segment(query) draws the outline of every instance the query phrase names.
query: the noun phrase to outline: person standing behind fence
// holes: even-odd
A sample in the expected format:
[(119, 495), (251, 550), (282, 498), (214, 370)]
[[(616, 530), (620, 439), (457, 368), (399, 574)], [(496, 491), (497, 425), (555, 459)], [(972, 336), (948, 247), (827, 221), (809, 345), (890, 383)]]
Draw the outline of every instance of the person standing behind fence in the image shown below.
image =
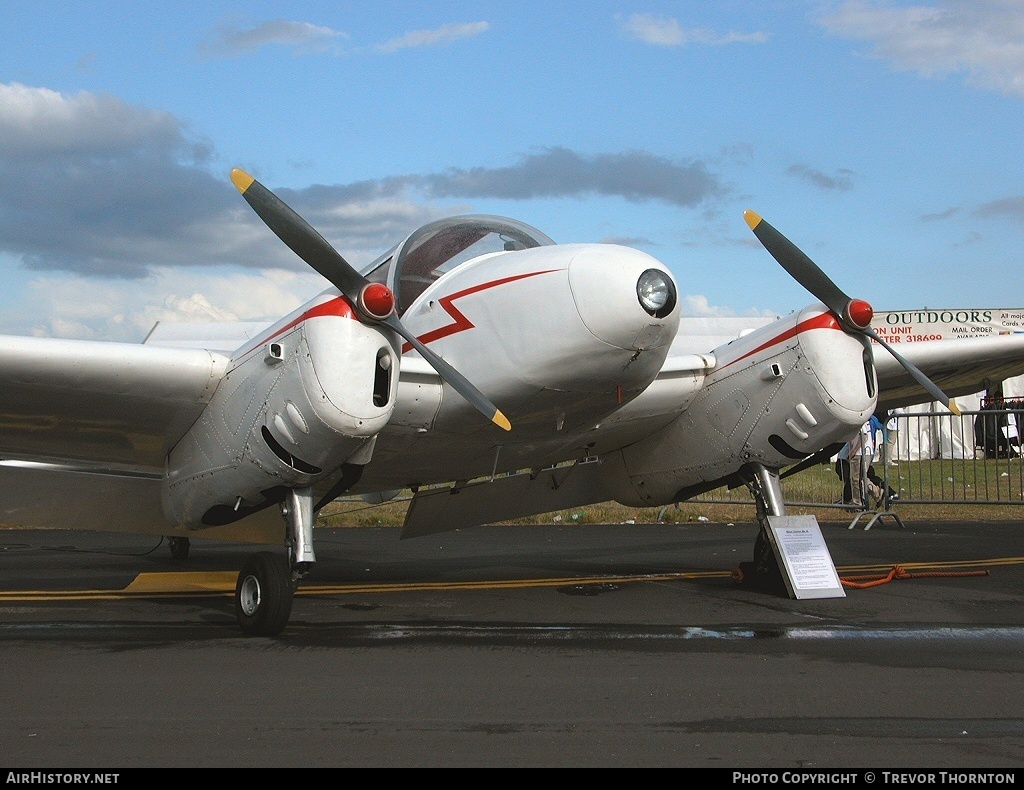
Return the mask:
[(1007, 458), (1019, 456), (1019, 440), (1016, 422), (1011, 426), (1005, 402), (1001, 391), (997, 390), (991, 395), (987, 395), (983, 400), (980, 411), (975, 420), (975, 445), (982, 448), (985, 458)]
[(850, 472), (852, 487), (852, 504), (861, 507), (871, 507), (871, 496), (877, 501), (882, 499), (882, 489), (869, 478), (869, 472), (874, 459), (875, 441), (875, 427), (870, 420), (861, 426), (860, 430), (849, 442), (848, 459), (850, 463)]
[(853, 499), (852, 493), (851, 464), (849, 459), (850, 447), (850, 442), (846, 442), (841, 449), (836, 457), (834, 468), (835, 473), (843, 483), (843, 487), (842, 504), (847, 505), (852, 503)]
[(888, 411), (888, 417), (884, 427), (884, 442), (880, 448), (880, 459), (883, 464), (890, 466), (897, 466), (898, 445), (899, 417), (905, 413), (905, 410), (901, 408), (896, 408)]
[(1009, 457), (1017, 457), (1021, 455), (1021, 429), (1020, 412), (1015, 409), (1019, 406), (1019, 402), (1014, 399), (1004, 401), (1004, 406), (1007, 410), (1005, 426), (1001, 430), (1007, 441), (1007, 453)]
[[(896, 501), (900, 499), (898, 492), (888, 484), (887, 459), (892, 457), (889, 432), (886, 424), (876, 415), (872, 415), (869, 421), (877, 455), (881, 462), (884, 476), (880, 476), (876, 471), (873, 464), (869, 464), (867, 475), (869, 482), (868, 486), (875, 497), (876, 504), (881, 502), (883, 498), (882, 492), (887, 490), (887, 500)], [(896, 465), (894, 460), (891, 465)]]

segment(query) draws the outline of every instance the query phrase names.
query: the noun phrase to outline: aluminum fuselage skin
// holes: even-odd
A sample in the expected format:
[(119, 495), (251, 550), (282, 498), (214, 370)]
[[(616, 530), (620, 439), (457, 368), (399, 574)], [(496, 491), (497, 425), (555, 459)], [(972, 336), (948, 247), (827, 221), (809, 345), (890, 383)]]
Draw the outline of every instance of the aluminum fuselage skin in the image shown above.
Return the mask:
[(397, 354), (390, 333), (360, 322), (346, 299), (330, 293), (321, 295), (236, 352), (208, 408), (168, 456), (161, 503), (167, 520), (178, 527), (193, 528), (231, 522), (232, 513), (244, 514), (280, 496), (283, 489), (308, 487), (366, 449), (385, 426), (394, 410), (397, 387)]
[[(513, 422), (508, 434), (485, 420), (386, 328), (359, 320), (346, 300), (331, 288), (238, 350), (207, 409), (169, 456), (162, 498), (165, 515), (174, 525), (198, 528), (263, 505), (283, 489), (312, 486), (335, 475), (342, 463), (359, 463), (366, 471), (360, 486), (368, 490), (412, 486), (512, 470), (587, 453), (581, 441), (592, 428), (642, 393), (658, 376), (678, 327), (678, 308), (657, 319), (644, 310), (637, 297), (637, 279), (649, 268), (668, 273), (662, 264), (642, 252), (612, 245), (561, 245), (487, 254), (461, 265), (433, 282), (402, 316), (407, 327), (482, 390)], [(385, 397), (379, 392), (383, 359), (387, 383)]]
[(615, 500), (631, 506), (663, 505), (684, 497), (685, 490), (726, 478), (750, 462), (777, 469), (790, 465), (833, 443), (847, 440), (871, 415), (877, 403), (877, 385), (869, 351), (858, 338), (843, 331), (835, 317), (820, 305), (797, 312), (715, 350), (716, 363), (685, 410), (666, 427), (607, 456), (603, 477)]

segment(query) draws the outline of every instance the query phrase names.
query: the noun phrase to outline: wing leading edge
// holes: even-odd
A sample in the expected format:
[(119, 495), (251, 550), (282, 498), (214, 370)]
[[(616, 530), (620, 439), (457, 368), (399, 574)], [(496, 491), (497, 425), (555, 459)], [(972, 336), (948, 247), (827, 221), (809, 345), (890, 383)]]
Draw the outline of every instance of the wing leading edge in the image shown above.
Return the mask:
[[(1024, 374), (1024, 333), (986, 338), (950, 339), (904, 344), (899, 349), (900, 353), (920, 369), (951, 398), (981, 392), (1005, 379)], [(906, 371), (893, 357), (876, 345), (872, 347), (879, 389), (878, 405), (881, 410), (927, 402), (933, 399)]]
[(4, 336), (0, 338), (0, 457), (35, 461), (81, 463), (117, 469), (163, 472), (167, 453), (196, 420), (212, 396), (227, 367), (229, 358), (207, 350), (157, 347), (134, 344)]

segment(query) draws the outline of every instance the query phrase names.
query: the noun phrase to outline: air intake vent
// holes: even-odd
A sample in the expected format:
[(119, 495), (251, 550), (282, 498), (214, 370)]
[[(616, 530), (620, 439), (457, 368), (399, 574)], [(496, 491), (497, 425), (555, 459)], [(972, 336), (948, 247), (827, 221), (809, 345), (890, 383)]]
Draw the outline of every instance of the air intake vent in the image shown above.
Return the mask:
[(290, 454), (274, 437), (265, 425), (261, 430), (262, 435), (266, 443), (273, 453), (286, 464), (297, 471), (307, 474), (313, 475), (323, 473), (322, 469), (314, 465), (308, 463)]

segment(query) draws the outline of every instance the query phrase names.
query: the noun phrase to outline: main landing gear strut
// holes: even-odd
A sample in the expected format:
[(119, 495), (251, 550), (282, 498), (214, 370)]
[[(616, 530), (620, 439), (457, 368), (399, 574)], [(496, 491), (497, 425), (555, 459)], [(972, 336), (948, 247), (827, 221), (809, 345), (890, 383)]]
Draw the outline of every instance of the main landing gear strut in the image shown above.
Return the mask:
[(235, 591), (235, 612), (241, 630), (246, 634), (264, 636), (276, 636), (284, 629), (290, 616), (294, 593), (301, 579), (306, 576), (316, 560), (313, 545), (314, 506), (312, 488), (290, 489), (281, 505), (286, 524), (287, 556), (271, 552), (259, 552), (248, 557), (240, 570)]
[(785, 584), (768, 536), (768, 516), (785, 516), (786, 512), (780, 484), (779, 469), (770, 469), (759, 463), (748, 463), (747, 470), (751, 475), (747, 485), (755, 500), (756, 512), (759, 528), (754, 547), (754, 559), (752, 563), (741, 563), (744, 583), (764, 589), (785, 593)]

